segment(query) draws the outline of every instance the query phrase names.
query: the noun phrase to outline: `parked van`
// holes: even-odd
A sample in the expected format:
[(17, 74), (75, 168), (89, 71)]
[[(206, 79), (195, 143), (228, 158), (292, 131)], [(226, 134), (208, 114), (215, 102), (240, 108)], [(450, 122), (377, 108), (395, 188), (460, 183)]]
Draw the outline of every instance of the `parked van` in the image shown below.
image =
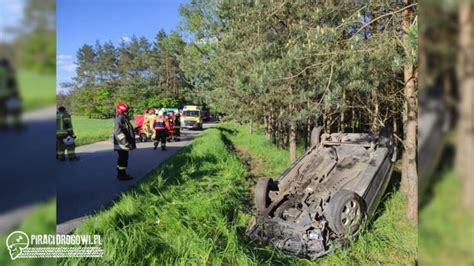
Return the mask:
[(202, 130), (203, 128), (202, 109), (200, 106), (190, 105), (186, 105), (188, 106), (184, 106), (183, 111), (181, 117), (181, 123), (182, 127), (189, 129), (197, 129)]

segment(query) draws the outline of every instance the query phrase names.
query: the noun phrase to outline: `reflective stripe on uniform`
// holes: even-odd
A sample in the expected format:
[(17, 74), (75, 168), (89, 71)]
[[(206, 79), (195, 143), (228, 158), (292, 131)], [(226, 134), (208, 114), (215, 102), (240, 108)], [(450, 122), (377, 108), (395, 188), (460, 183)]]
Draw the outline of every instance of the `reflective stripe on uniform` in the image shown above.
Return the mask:
[(117, 138), (121, 141), (125, 139), (126, 137), (124, 133), (121, 133), (117, 135)]
[(114, 149), (117, 150), (129, 150), (129, 148), (124, 145), (118, 144), (114, 144)]
[(117, 164), (117, 169), (122, 170), (126, 170), (127, 167), (119, 166)]

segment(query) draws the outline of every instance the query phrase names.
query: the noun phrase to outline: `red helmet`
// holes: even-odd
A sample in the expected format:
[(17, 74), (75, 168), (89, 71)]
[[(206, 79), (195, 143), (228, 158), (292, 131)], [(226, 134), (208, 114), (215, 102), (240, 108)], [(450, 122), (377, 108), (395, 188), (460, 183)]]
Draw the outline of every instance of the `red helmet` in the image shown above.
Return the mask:
[(128, 105), (122, 102), (121, 102), (117, 105), (116, 109), (117, 113), (121, 114), (125, 113), (128, 109), (129, 108)]

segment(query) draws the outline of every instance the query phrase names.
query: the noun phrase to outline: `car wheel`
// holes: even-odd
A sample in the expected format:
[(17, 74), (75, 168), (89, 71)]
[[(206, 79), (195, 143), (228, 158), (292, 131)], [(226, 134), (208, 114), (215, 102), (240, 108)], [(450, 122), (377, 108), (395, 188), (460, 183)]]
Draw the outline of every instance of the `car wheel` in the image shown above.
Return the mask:
[(311, 133), (311, 147), (318, 146), (320, 142), (320, 138), (322, 131), (322, 127), (314, 127)]
[(140, 135), (140, 141), (143, 142), (147, 142), (148, 138), (147, 138), (146, 134), (142, 133)]
[(325, 212), (325, 216), (329, 224), (329, 227), (336, 233), (347, 237), (356, 235), (361, 229), (366, 217), (366, 205), (364, 200), (359, 195), (354, 192), (346, 190), (340, 190), (330, 200)]
[(273, 180), (270, 178), (259, 178), (256, 185), (255, 194), (255, 204), (258, 212), (262, 212), (270, 205), (271, 201), (269, 197), (269, 190), (270, 192), (272, 185), (273, 187)]
[(393, 134), (391, 128), (388, 126), (386, 126), (382, 128), (379, 133), (379, 137), (378, 144), (383, 147), (389, 147), (393, 145)]

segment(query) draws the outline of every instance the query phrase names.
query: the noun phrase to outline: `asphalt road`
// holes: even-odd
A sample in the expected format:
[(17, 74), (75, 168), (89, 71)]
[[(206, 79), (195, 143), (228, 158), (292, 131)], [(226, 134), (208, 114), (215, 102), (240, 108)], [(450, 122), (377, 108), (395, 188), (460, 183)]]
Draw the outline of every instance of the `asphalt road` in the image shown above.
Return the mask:
[(24, 114), (23, 119), (25, 129), (21, 131), (9, 130), (0, 132), (0, 146), (2, 149), (2, 154), (0, 162), (0, 233), (4, 233), (10, 231), (16, 225), (33, 209), (38, 205), (54, 196), (56, 187), (55, 176), (55, 112), (55, 106), (45, 108), (29, 112)]
[[(127, 190), (141, 180), (145, 175), (178, 151), (182, 147), (188, 144), (191, 140), (203, 131), (189, 131), (187, 130), (182, 133), (181, 141), (166, 144), (168, 148), (166, 151), (154, 150), (152, 142), (144, 143), (138, 143), (137, 149), (130, 152), (129, 163), (127, 172), (135, 178), (130, 181), (121, 181), (116, 178), (117, 153), (113, 151), (113, 144), (108, 141), (99, 142), (94, 144), (81, 146), (76, 149), (76, 153), (81, 157), (81, 161), (74, 161), (56, 162), (57, 190), (57, 233), (61, 234), (65, 234), (69, 233), (82, 223), (88, 216), (107, 206), (123, 192)], [(210, 125), (205, 125), (206, 129)]]

